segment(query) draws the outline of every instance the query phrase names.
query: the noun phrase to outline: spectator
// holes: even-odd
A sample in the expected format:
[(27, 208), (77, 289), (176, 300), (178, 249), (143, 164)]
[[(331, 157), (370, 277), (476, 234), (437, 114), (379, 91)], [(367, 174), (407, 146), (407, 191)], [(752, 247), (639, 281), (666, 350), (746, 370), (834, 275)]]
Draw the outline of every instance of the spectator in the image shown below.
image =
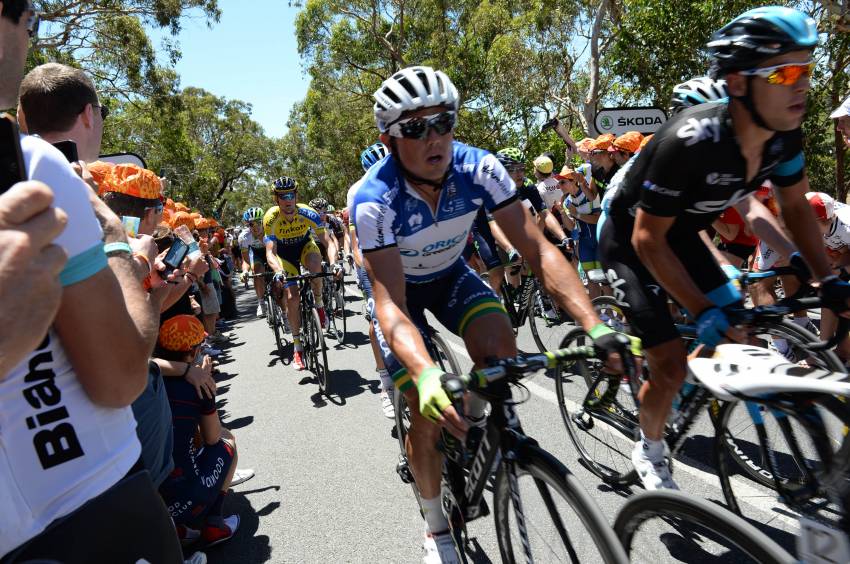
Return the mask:
[[(51, 559), (67, 562), (134, 562), (142, 558), (155, 562), (180, 562), (182, 558), (166, 509), (145, 472), (140, 472), (140, 448), (130, 404), (144, 388), (147, 361), (156, 333), (134, 323), (128, 309), (149, 308), (149, 298), (141, 289), (123, 231), (106, 217), (106, 242), (111, 244), (108, 258), (101, 238), (105, 237), (91, 206), (90, 191), (58, 150), (39, 138), (24, 137), (21, 144), (29, 177), (46, 183), (53, 192), (54, 203), (67, 213), (67, 227), (53, 242), (63, 248), (70, 259), (59, 277), (64, 290), (52, 328), (0, 384), (0, 426), (3, 430), (4, 449), (0, 450), (0, 484), (16, 484), (14, 497), (6, 496), (0, 521), (0, 555), (11, 561)], [(3, 1), (0, 10), (0, 61), (5, 93), (11, 81), (17, 85), (26, 59), (28, 36), (36, 29), (37, 15), (26, 1)], [(35, 417), (50, 410), (51, 418)], [(39, 421), (34, 428), (25, 421)], [(111, 346), (103, 346), (107, 335)]]
[(590, 159), (592, 178), (591, 189), (595, 195), (604, 195), (605, 190), (616, 173), (619, 167), (608, 150), (613, 144), (616, 137), (612, 134), (605, 134), (599, 136), (590, 146)]
[(611, 146), (607, 149), (618, 168), (624, 166), (639, 150), (643, 139), (643, 135), (636, 131), (630, 131), (618, 137), (612, 142)]
[[(239, 527), (239, 515), (223, 516), (223, 504), (236, 467), (237, 454), (234, 436), (221, 425), (215, 405), (215, 393), (207, 391), (199, 398), (193, 386), (181, 379), (168, 378), (166, 385), (173, 415), (174, 446), (173, 455), (175, 468), (160, 490), (171, 509), (171, 515), (178, 528), (178, 534), (184, 542), (197, 538), (198, 534), (196, 527), (200, 527), (200, 535), (209, 546), (230, 539)], [(203, 325), (191, 315), (178, 315), (166, 321), (161, 327), (157, 356), (172, 361), (189, 363), (199, 357), (205, 336)], [(196, 447), (195, 438), (198, 433), (201, 438), (201, 448)], [(210, 365), (209, 357), (204, 357), (203, 364)]]
[(551, 210), (559, 198), (560, 194), (557, 181), (553, 176), (554, 163), (550, 157), (545, 155), (541, 155), (533, 160), (534, 174), (537, 184), (537, 189), (547, 209)]
[(850, 95), (849, 95), (836, 110), (831, 113), (830, 118), (836, 120), (836, 128), (841, 134), (846, 145), (850, 148)]
[(734, 207), (729, 207), (711, 224), (721, 241), (717, 247), (731, 264), (739, 268), (746, 267), (750, 258), (754, 253), (759, 238), (753, 236), (741, 215)]
[(109, 110), (100, 103), (93, 83), (84, 71), (58, 63), (47, 63), (34, 68), (26, 75), (21, 83), (18, 115), (22, 128), (31, 134), (37, 134), (50, 143), (68, 140), (75, 141), (80, 161), (95, 162), (100, 152), (104, 123)]

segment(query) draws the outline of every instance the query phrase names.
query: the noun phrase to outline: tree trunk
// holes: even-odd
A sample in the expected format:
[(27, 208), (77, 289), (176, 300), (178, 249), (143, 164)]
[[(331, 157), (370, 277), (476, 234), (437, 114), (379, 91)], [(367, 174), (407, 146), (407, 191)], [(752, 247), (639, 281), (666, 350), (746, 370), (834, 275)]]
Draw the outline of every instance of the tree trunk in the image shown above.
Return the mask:
[(609, 7), (610, 0), (601, 0), (599, 7), (594, 20), (590, 42), (590, 53), (589, 68), (590, 82), (582, 113), (588, 134), (593, 137), (599, 134), (595, 126), (595, 119), (599, 98), (599, 87), (600, 37), (602, 29), (602, 24)]

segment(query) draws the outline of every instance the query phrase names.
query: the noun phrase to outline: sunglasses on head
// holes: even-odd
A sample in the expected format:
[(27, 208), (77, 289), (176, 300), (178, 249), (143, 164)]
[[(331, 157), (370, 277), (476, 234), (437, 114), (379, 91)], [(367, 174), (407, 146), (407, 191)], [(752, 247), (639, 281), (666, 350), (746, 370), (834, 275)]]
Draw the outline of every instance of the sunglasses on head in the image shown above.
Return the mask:
[(283, 200), (288, 201), (295, 200), (298, 194), (294, 191), (289, 191), (287, 192), (276, 192), (276, 197)]
[(790, 86), (796, 84), (802, 76), (810, 76), (815, 66), (814, 61), (810, 61), (803, 63), (791, 63), (761, 68), (752, 69), (740, 71), (740, 74), (747, 76), (758, 76), (766, 79), (769, 84)]
[(445, 111), (439, 113), (426, 116), (409, 118), (400, 120), (391, 125), (388, 130), (389, 135), (399, 138), (416, 139), (421, 140), (426, 138), (430, 129), (432, 129), (439, 135), (444, 135), (453, 130), (456, 122), (456, 112), (452, 111)]
[(164, 205), (161, 202), (154, 206), (152, 206), (146, 207), (145, 210), (155, 210), (155, 213), (162, 213), (164, 209)]

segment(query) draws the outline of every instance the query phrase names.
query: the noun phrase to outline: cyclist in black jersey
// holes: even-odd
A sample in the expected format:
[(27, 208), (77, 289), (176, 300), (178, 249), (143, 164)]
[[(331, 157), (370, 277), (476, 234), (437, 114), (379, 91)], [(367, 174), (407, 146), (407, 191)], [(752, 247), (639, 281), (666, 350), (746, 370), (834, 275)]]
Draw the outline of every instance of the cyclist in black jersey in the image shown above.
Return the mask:
[(812, 214), (804, 195), (809, 189), (804, 167), (800, 126), (804, 117), (812, 53), (817, 43), (817, 30), (811, 18), (791, 8), (767, 7), (748, 11), (717, 32), (708, 45), (713, 61), (713, 75), (726, 78), (730, 102), (705, 104), (685, 110), (666, 123), (641, 152), (616, 187), (601, 233), (600, 255), (616, 297), (630, 304), (630, 325), (643, 342), (653, 377), (641, 390), (641, 436), (631, 457), (647, 489), (676, 487), (670, 475), (662, 435), (671, 403), (686, 374), (686, 351), (667, 309), (667, 292), (696, 318), (700, 341), (712, 346), (727, 336), (736, 336), (721, 308), (742, 299), (699, 236), (699, 231), (708, 227), (725, 208), (735, 205), (764, 240), (780, 237), (777, 224), (764, 206), (747, 197), (767, 179), (776, 184), (787, 227), (813, 273), (822, 282), (821, 292), (827, 298), (844, 303), (850, 287), (831, 276)]

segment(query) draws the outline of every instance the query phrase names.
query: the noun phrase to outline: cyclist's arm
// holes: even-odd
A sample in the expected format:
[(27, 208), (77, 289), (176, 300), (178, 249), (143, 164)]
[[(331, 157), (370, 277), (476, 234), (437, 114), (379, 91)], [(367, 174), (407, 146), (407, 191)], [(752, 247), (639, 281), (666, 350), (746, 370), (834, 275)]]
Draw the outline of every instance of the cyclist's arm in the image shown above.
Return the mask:
[(738, 236), (741, 226), (736, 224), (725, 223), (721, 219), (717, 219), (711, 225), (718, 234), (727, 240), (732, 241)]
[(712, 302), (701, 292), (679, 259), (667, 242), (666, 235), (677, 217), (660, 216), (654, 215), (638, 207), (631, 242), (641, 261), (660, 284), (668, 292), (693, 315), (697, 315), (706, 309), (713, 306)]
[[(735, 204), (736, 209), (750, 228), (752, 233), (781, 255), (787, 258), (797, 250), (786, 235), (779, 223), (767, 207), (754, 196), (750, 195), (749, 197)], [(813, 227), (816, 233), (818, 232), (814, 224)]]
[(713, 256), (720, 266), (731, 265), (731, 263), (716, 246), (705, 230), (698, 232), (701, 239)]
[(816, 279), (820, 280), (832, 274), (831, 269), (824, 250), (823, 238), (805, 194), (809, 189), (809, 180), (805, 177), (794, 185), (775, 190), (785, 224), (793, 239)]
[(265, 250), (268, 263), (271, 269), (275, 273), (280, 273), (284, 271), (280, 263), (276, 254), (276, 242), (271, 239), (265, 239)]
[(574, 269), (566, 261), (557, 248), (546, 240), (544, 236), (534, 225), (519, 202), (514, 202), (493, 212), (494, 217), (502, 229), (542, 282), (548, 294), (588, 331), (600, 322), (590, 302), (583, 285)]
[(250, 257), (249, 251), (246, 249), (240, 249), (241, 253), (242, 266), (241, 269), (243, 272), (247, 272), (251, 270)]
[(488, 222), (492, 234), (494, 238), (497, 243), (505, 252), (509, 252), (513, 247), (510, 242), (496, 222), (493, 219)]

